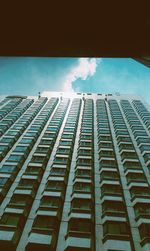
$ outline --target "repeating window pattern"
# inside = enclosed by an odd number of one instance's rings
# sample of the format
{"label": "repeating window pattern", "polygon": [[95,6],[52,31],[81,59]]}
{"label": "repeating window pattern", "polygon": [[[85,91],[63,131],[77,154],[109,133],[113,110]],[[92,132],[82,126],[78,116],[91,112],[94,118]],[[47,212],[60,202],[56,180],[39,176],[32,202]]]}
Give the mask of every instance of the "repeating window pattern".
{"label": "repeating window pattern", "polygon": [[[15,238],[15,242],[12,238],[11,242],[15,249],[17,245],[29,213],[43,174],[45,168],[50,155],[52,149],[52,145],[47,146],[40,145],[40,138],[42,141],[42,137],[39,138],[46,123],[49,119],[58,101],[58,98],[52,98],[48,101],[44,107],[43,106],[48,99],[40,98],[36,103],[34,108],[30,109],[28,112],[33,115],[34,111],[37,115],[31,124],[24,133],[17,145],[14,149],[9,155],[6,159],[0,170],[2,177],[6,177],[1,183],[2,190],[1,188],[2,200],[5,197],[12,183],[17,175],[18,173],[18,179],[20,179],[13,194],[14,194],[7,205],[2,216],[2,220],[6,213],[9,212],[12,217],[17,216],[22,223],[19,227],[19,233],[15,228],[13,229]],[[32,154],[29,161],[26,160],[33,147],[38,139],[39,143]],[[3,224],[0,220],[0,227],[2,232],[2,228],[5,235],[10,227],[6,224],[5,228],[3,228]],[[25,169],[21,177],[19,176],[19,172],[22,168]],[[46,153],[43,151],[39,153],[39,149],[46,149]],[[24,197],[25,199],[25,203],[19,200]],[[54,145],[55,138],[54,136],[52,142]],[[6,247],[9,247],[9,242],[8,245],[6,243]],[[23,165],[25,160],[27,164]],[[27,133],[31,131],[31,135]],[[60,107],[63,103],[61,101]],[[65,110],[67,107],[66,103]],[[42,106],[44,108],[41,110]]]}
{"label": "repeating window pattern", "polygon": [[[76,133],[81,102],[81,99],[73,99],[64,127],[62,131],[58,146],[52,162],[49,174],[43,191],[41,200],[39,206],[37,210],[37,215],[34,220],[31,231],[29,236],[29,240],[27,245],[27,249],[31,249],[29,248],[33,246],[41,248],[40,247],[35,239],[35,234],[40,237],[38,229],[40,229],[41,234],[44,236],[50,236],[51,240],[48,246],[52,249],[56,249],[57,241],[57,237],[58,235],[62,212],[64,199],[66,191],[67,184],[73,150]],[[64,116],[62,110],[62,106],[51,121],[52,125],[52,132],[55,133],[59,130],[55,130],[57,126]],[[44,224],[43,220],[45,216],[49,216],[47,218],[51,225],[48,230],[48,225],[44,229],[43,224]],[[47,246],[46,242],[43,247]],[[37,222],[39,222],[39,226],[37,226]],[[46,223],[47,225],[49,224],[47,221]],[[56,119],[59,118],[59,120]],[[70,142],[70,144],[67,143]]]}
{"label": "repeating window pattern", "polygon": [[[127,211],[123,191],[122,184],[120,180],[120,173],[118,167],[118,163],[116,157],[113,141],[106,104],[106,100],[98,99],[96,104],[97,106],[97,121],[98,135],[99,157],[100,183],[101,196],[101,200],[102,214],[103,240],[102,240],[105,246],[111,240],[115,240],[124,242],[125,241],[131,242],[129,250],[131,250],[132,242],[128,219]],[[126,128],[121,115],[114,102],[112,101],[108,101],[111,115],[115,130],[116,137],[119,144],[120,138],[128,137],[128,132]],[[126,156],[122,156],[122,159]],[[121,125],[121,128],[118,126]]]}
{"label": "repeating window pattern", "polygon": [[2,250],[30,251],[34,250],[73,251],[99,251],[100,247],[103,251],[113,250],[117,251],[124,250],[129,251],[150,249],[150,174],[150,112],[140,99],[131,97],[97,94],[87,94],[77,93],[67,98],[63,97],[59,94],[51,95],[51,98],[41,97],[35,100],[24,96],[9,96],[0,102],[0,226],[0,246]]}
{"label": "repeating window pattern", "polygon": [[94,149],[94,139],[93,135],[94,129],[94,124],[93,115],[94,109],[93,100],[89,98],[83,98],[83,108],[81,124],[78,143],[77,149],[77,153],[76,162],[73,174],[73,182],[71,188],[72,190],[70,202],[70,210],[68,214],[68,220],[67,233],[65,237],[66,241],[66,250],[95,250],[95,235],[94,224],[95,220],[94,207],[95,200],[94,191]]}

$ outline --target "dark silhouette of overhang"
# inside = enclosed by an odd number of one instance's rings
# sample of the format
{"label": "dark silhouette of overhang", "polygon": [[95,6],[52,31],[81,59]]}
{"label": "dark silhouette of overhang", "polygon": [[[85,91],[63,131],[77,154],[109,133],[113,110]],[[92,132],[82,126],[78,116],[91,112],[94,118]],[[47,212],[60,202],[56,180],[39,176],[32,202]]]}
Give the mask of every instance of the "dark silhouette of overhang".
{"label": "dark silhouette of overhang", "polygon": [[68,4],[63,1],[56,1],[56,6],[53,0],[54,5],[46,6],[45,3],[38,5],[36,2],[36,6],[26,5],[15,8],[13,2],[6,6],[5,11],[1,7],[0,34],[0,56],[45,56],[68,57],[127,57],[138,58],[144,55],[150,55],[150,38],[149,34],[150,28],[149,7],[144,3],[144,9],[141,2],[136,1],[136,5],[130,1],[129,5],[126,1],[109,1],[101,1],[97,4],[91,1],[80,1],[80,5],[76,2]]}

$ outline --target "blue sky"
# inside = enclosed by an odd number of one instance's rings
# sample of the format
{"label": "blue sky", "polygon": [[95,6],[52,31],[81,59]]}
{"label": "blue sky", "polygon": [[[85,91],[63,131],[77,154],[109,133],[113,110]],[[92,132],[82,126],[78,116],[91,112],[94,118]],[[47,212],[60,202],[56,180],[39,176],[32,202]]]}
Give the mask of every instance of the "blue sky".
{"label": "blue sky", "polygon": [[100,59],[92,58],[44,58],[22,57],[0,57],[0,95],[11,95],[15,94],[26,95],[37,95],[39,91],[69,91],[87,92],[110,93],[116,93],[114,92],[137,94],[143,96],[146,101],[150,104],[150,68],[143,65],[130,58],[104,58]]}

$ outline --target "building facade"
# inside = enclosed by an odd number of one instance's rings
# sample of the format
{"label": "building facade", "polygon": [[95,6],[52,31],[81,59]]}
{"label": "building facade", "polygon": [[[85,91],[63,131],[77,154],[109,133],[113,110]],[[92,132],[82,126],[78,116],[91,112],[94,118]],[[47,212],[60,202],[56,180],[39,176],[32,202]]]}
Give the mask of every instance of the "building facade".
{"label": "building facade", "polygon": [[132,95],[76,93],[72,94],[51,92],[47,97],[41,97],[9,96],[0,101],[0,225],[0,250],[30,251],[35,250],[50,251],[150,251],[150,114],[148,106],[138,97]]}

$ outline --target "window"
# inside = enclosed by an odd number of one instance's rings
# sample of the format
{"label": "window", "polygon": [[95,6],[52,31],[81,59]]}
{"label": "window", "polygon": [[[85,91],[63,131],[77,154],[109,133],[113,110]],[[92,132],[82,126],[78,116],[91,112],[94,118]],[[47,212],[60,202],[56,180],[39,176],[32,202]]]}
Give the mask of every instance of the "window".
{"label": "window", "polygon": [[31,160],[31,162],[40,163],[44,163],[46,161],[46,157],[44,156],[33,156]]}
{"label": "window", "polygon": [[15,141],[15,139],[13,138],[9,138],[3,137],[0,141],[0,143],[14,143]]}
{"label": "window", "polygon": [[27,206],[31,207],[32,199],[31,197],[27,195],[22,195],[24,196],[17,194],[15,195],[13,195],[10,201],[9,206],[14,207],[23,207]]}
{"label": "window", "polygon": [[35,153],[49,153],[51,149],[51,147],[39,147],[39,145],[36,149]]}
{"label": "window", "polygon": [[24,153],[22,152],[27,153],[29,152],[29,150],[28,146],[17,146],[14,150],[14,152],[21,152]]}
{"label": "window", "polygon": [[1,178],[0,176],[0,187],[2,187],[7,183],[8,179],[9,178]]}
{"label": "window", "polygon": [[92,147],[92,142],[90,141],[83,141],[81,140],[79,144],[81,145],[79,146],[83,146]]}
{"label": "window", "polygon": [[4,213],[0,221],[0,225],[11,226],[17,227],[20,220],[20,216],[19,215],[11,214]]}
{"label": "window", "polygon": [[101,147],[99,148],[113,148],[113,144],[111,143],[106,143],[108,142],[104,143],[106,142],[100,142],[99,146]]}
{"label": "window", "polygon": [[119,136],[121,135],[126,136],[124,135],[128,136],[129,135],[128,131],[122,130],[116,130],[116,136],[120,135]]}
{"label": "window", "polygon": [[71,219],[68,224],[68,232],[80,232],[81,234],[84,233],[91,234],[92,232],[93,226],[91,222],[86,220],[80,219],[81,220],[77,219]]}
{"label": "window", "polygon": [[100,158],[103,157],[115,157],[115,155],[114,151],[102,150],[101,150],[99,154]]}
{"label": "window", "polygon": [[16,162],[22,162],[23,160],[23,155],[10,155],[7,160],[7,161]]}
{"label": "window", "polygon": [[80,158],[77,159],[77,164],[82,165],[86,165],[91,166],[93,163],[92,159]]}
{"label": "window", "polygon": [[98,137],[99,141],[111,141],[112,140],[111,136],[105,136],[99,135]]}
{"label": "window", "polygon": [[30,166],[29,165],[25,171],[25,174],[30,175],[40,175],[41,174],[42,175],[43,170],[41,168],[37,167],[33,166],[35,167]]}
{"label": "window", "polygon": [[0,152],[1,152],[5,151],[9,149],[8,146],[0,145]]}
{"label": "window", "polygon": [[91,178],[92,176],[92,175],[90,170],[78,169],[77,169],[75,173],[76,173],[76,177],[87,178]]}
{"label": "window", "polygon": [[141,187],[132,187],[130,190],[132,199],[137,198],[135,197],[139,197],[144,198],[142,197],[146,198],[144,197],[150,197],[150,189],[146,187],[142,187],[142,190]]}
{"label": "window", "polygon": [[100,160],[100,168],[106,167],[117,168],[117,162],[114,160]]}
{"label": "window", "polygon": [[57,126],[53,127],[55,126],[51,127],[53,126],[49,127],[46,129],[46,132],[50,131],[53,132],[51,131],[56,132],[58,131],[58,127]]}
{"label": "window", "polygon": [[92,139],[93,137],[92,133],[91,135],[86,135],[80,134],[80,138],[83,139]]}
{"label": "window", "polygon": [[126,125],[124,124],[118,124],[114,126],[116,130],[117,129],[127,129]]}
{"label": "window", "polygon": [[55,191],[63,191],[65,189],[65,185],[64,182],[60,181],[48,181],[46,186],[46,190]]}
{"label": "window", "polygon": [[21,125],[16,124],[18,125],[15,125],[11,128],[13,129],[20,130],[18,131],[22,131],[26,128],[20,124]]}
{"label": "window", "polygon": [[68,133],[63,133],[61,137],[63,140],[63,138],[66,139],[73,139],[74,138],[74,134]]}
{"label": "window", "polygon": [[92,153],[93,153],[91,149],[79,149],[78,154],[81,155],[92,155]]}
{"label": "window", "polygon": [[0,173],[16,173],[17,171],[17,166],[13,165],[3,165],[0,169]]}
{"label": "window", "polygon": [[150,212],[150,204],[146,203],[137,203],[134,207],[136,217],[138,218],[141,217],[145,217],[149,218]]}
{"label": "window", "polygon": [[111,185],[106,184],[108,185],[103,185],[101,189],[102,195],[102,196],[107,195],[113,196],[117,196],[120,195],[118,196],[122,195],[122,191],[121,186],[117,185],[113,185],[109,184]]}
{"label": "window", "polygon": [[135,137],[142,136],[148,136],[146,132],[145,131],[141,132],[143,131],[135,131],[134,134]]}
{"label": "window", "polygon": [[36,188],[37,186],[37,182],[35,180],[27,179],[21,179],[18,185],[18,188],[27,189],[33,189],[35,187]]}
{"label": "window", "polygon": [[118,216],[125,216],[126,212],[126,210],[124,204],[122,202],[114,201],[105,201],[102,205],[102,211],[103,215]]}
{"label": "window", "polygon": [[56,226],[57,222],[55,217],[45,216],[37,216],[35,220],[34,221],[33,225],[33,229],[39,229],[48,230],[52,230],[56,228]]}
{"label": "window", "polygon": [[22,138],[20,142],[18,143],[23,144],[29,144],[34,142],[34,140],[30,138]]}
{"label": "window", "polygon": [[141,242],[142,246],[147,243],[150,243],[150,224],[142,223],[139,227],[140,237],[141,235],[142,243]]}
{"label": "window", "polygon": [[44,208],[57,209],[60,207],[61,203],[61,201],[59,197],[55,197],[43,196],[41,200],[40,207],[40,208]]}
{"label": "window", "polygon": [[141,169],[141,165],[140,162],[136,162],[126,161],[127,162],[123,164],[123,165],[126,170],[131,169]]}
{"label": "window", "polygon": [[150,160],[150,153],[147,153],[143,155],[145,162],[146,162]]}
{"label": "window", "polygon": [[70,145],[72,145],[72,141],[60,140],[60,145],[72,146]]}
{"label": "window", "polygon": [[133,131],[138,130],[143,130],[144,129],[143,126],[138,126],[140,125],[136,126],[138,125],[135,125],[131,126],[131,127]]}
{"label": "window", "polygon": [[122,143],[119,145],[120,151],[124,149],[125,150],[134,150],[134,146],[131,144],[126,144]]}
{"label": "window", "polygon": [[72,127],[68,128],[70,127],[65,127],[64,130],[64,132],[73,132],[74,134],[75,128],[70,128]]}
{"label": "window", "polygon": [[137,141],[138,145],[142,143],[150,143],[150,138],[146,137],[148,138],[138,138]]}
{"label": "window", "polygon": [[38,136],[38,133],[37,132],[33,132],[27,131],[25,135],[23,136],[30,137],[34,137]]}
{"label": "window", "polygon": [[92,129],[82,129],[82,133],[92,133]]}
{"label": "window", "polygon": [[127,178],[128,182],[146,182],[146,178],[144,174],[140,173],[129,173],[128,175],[127,173]]}
{"label": "window", "polygon": [[56,136],[56,133],[54,132],[49,133],[51,132],[47,133],[44,133],[43,138],[48,138],[46,139],[53,138]]}
{"label": "window", "polygon": [[110,180],[118,180],[119,178],[119,176],[117,172],[107,171],[103,171],[100,176],[103,181],[103,179]]}
{"label": "window", "polygon": [[62,168],[55,168],[53,167],[50,172],[50,175],[55,176],[65,176],[66,174],[66,169]]}
{"label": "window", "polygon": [[120,136],[119,135],[117,139],[119,143],[120,142],[131,142],[132,144],[131,138],[126,136],[124,137]]}
{"label": "window", "polygon": [[91,190],[91,184],[80,182],[76,182],[73,187],[73,191],[78,193],[79,192],[87,193],[91,193],[92,188]]}
{"label": "window", "polygon": [[8,131],[6,135],[9,136],[17,136],[15,135],[19,136],[20,134],[20,132],[18,131]]}
{"label": "window", "polygon": [[66,154],[70,154],[71,150],[72,149],[68,148],[70,149],[66,148],[59,147],[57,150],[57,153]]}
{"label": "window", "polygon": [[53,139],[41,139],[40,143],[38,144],[43,145],[52,145],[53,143]]}
{"label": "window", "polygon": [[124,158],[129,159],[137,159],[138,157],[136,153],[137,152],[123,152],[121,155],[122,159],[126,159]]}
{"label": "window", "polygon": [[73,201],[71,203],[71,211],[76,212],[88,213],[91,212],[92,206],[92,201],[85,199],[80,200],[78,199],[73,199]]}
{"label": "window", "polygon": [[146,151],[150,151],[150,145],[142,145],[140,148],[141,152]]}
{"label": "window", "polygon": [[116,235],[117,238],[119,238],[118,235],[126,235],[130,236],[129,228],[127,224],[127,223],[122,222],[116,223],[118,222],[106,222],[105,224],[104,222],[103,229],[103,233],[104,237],[106,235],[112,235],[110,236],[114,235],[112,236]]}

